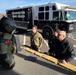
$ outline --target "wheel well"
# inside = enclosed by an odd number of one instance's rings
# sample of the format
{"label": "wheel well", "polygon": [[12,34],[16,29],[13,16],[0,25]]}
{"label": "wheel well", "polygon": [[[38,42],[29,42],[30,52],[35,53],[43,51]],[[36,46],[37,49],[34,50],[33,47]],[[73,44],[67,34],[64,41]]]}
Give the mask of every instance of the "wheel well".
{"label": "wheel well", "polygon": [[48,39],[52,36],[50,35],[53,35],[54,31],[52,28],[53,27],[48,26],[44,26],[42,30],[43,37]]}
{"label": "wheel well", "polygon": [[54,32],[53,28],[50,26],[47,25],[43,27],[42,31],[42,33],[45,28],[49,28],[53,31],[51,32]]}

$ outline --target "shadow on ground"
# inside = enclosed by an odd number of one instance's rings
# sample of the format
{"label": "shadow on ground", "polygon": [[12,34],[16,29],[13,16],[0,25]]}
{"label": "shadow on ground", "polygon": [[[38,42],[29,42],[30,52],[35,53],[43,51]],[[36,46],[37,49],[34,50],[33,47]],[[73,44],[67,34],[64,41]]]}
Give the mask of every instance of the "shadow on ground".
{"label": "shadow on ground", "polygon": [[21,75],[13,70],[8,70],[0,68],[0,75]]}
{"label": "shadow on ground", "polygon": [[[64,74],[67,75],[76,75],[76,73],[69,70],[61,67],[57,65],[46,62],[36,59],[38,60],[34,61],[34,63],[41,65],[54,70]],[[25,60],[30,61],[26,58],[28,58],[28,56],[18,53],[17,52],[17,56],[22,57],[20,58],[25,58]],[[31,60],[30,62],[32,62]]]}

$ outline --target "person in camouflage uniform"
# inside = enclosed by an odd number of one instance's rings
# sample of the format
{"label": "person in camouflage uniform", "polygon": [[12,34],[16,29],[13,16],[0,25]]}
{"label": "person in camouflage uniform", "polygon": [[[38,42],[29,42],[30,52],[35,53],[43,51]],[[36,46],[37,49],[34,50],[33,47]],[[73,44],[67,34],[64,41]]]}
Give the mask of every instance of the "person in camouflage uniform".
{"label": "person in camouflage uniform", "polygon": [[1,64],[4,68],[11,69],[14,67],[15,63],[13,53],[14,49],[13,38],[13,33],[12,35],[13,30],[17,29],[16,28],[16,24],[10,19],[6,17],[2,17],[0,21],[0,66]]}
{"label": "person in camouflage uniform", "polygon": [[34,50],[39,51],[40,51],[41,47],[42,47],[43,39],[42,35],[39,33],[36,25],[35,24],[32,28],[32,31],[30,39],[31,40],[30,44],[31,42],[31,46]]}

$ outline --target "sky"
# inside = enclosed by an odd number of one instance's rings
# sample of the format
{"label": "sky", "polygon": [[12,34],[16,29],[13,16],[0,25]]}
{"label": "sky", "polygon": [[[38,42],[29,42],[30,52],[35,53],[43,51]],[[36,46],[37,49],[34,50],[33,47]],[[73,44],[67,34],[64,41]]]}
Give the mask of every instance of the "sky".
{"label": "sky", "polygon": [[51,2],[53,2],[54,4],[54,2],[66,4],[73,6],[76,6],[76,0],[0,0],[0,13],[6,13],[6,10],[16,8],[20,6],[25,6],[34,5],[45,4]]}

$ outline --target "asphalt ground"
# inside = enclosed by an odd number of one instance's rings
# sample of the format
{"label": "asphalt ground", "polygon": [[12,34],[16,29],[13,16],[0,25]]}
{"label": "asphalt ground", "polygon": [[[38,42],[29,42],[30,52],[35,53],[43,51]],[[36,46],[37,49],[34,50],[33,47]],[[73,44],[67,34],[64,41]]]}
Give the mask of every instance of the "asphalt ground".
{"label": "asphalt ground", "polygon": [[[16,35],[16,38],[19,38],[17,39],[18,47],[17,45],[18,49],[18,52],[15,56],[15,60],[16,64],[14,68],[11,70],[7,70],[0,68],[0,75],[76,75],[76,73],[73,72],[67,69],[60,66],[49,61],[35,55],[24,50],[20,49],[19,45],[21,45],[25,44],[29,46],[30,46],[30,39],[28,34],[27,36],[27,32],[24,36],[24,34]],[[49,48],[48,47],[45,42],[44,44],[43,42],[43,46],[41,50],[43,52],[47,51],[45,52],[47,52]],[[35,61],[34,62],[27,59],[29,56],[34,57],[35,57],[38,59]],[[76,65],[76,61],[74,59],[71,63],[70,61],[71,64]],[[74,45],[76,45],[76,42],[69,38],[70,41],[73,42]],[[47,39],[46,42],[48,42]],[[19,41],[20,39],[20,43]],[[25,43],[24,41],[25,39]]]}
{"label": "asphalt ground", "polygon": [[[59,66],[44,59],[40,57],[34,55],[24,50],[21,51],[17,53],[19,54],[15,55],[15,60],[16,64],[14,68],[12,70],[8,70],[0,69],[0,75],[76,75],[76,73],[75,73],[64,68]],[[32,56],[37,57],[37,60],[34,62],[27,60],[28,55],[29,56]]]}

